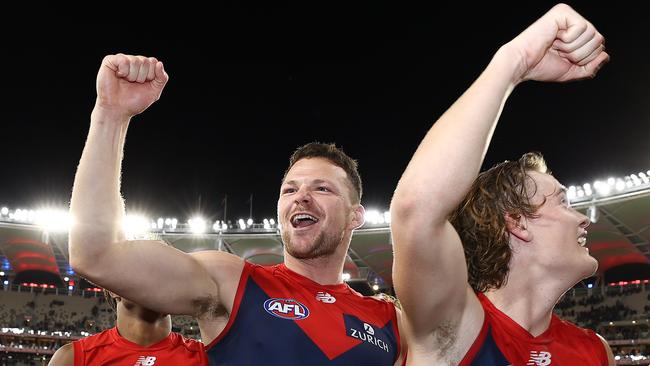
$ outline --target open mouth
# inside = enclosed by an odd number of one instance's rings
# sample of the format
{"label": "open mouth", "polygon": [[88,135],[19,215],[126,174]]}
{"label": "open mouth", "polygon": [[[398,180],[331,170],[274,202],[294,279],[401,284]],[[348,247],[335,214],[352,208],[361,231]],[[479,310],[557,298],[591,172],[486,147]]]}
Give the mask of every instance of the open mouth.
{"label": "open mouth", "polygon": [[299,213],[301,214],[295,214],[291,219],[291,223],[294,228],[302,228],[310,226],[316,224],[319,220],[315,217],[309,214]]}
{"label": "open mouth", "polygon": [[587,232],[585,231],[582,235],[578,237],[578,244],[582,247],[584,247],[586,245],[587,241]]}

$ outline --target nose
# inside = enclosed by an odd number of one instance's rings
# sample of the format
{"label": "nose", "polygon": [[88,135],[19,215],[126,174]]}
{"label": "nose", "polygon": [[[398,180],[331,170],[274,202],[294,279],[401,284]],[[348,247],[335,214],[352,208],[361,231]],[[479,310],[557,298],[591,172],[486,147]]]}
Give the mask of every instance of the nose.
{"label": "nose", "polygon": [[590,219],[585,215],[581,213],[579,213],[580,222],[579,227],[584,229],[584,228],[588,227],[591,223]]}
{"label": "nose", "polygon": [[298,190],[295,195],[294,198],[295,203],[299,204],[303,204],[311,202],[312,199],[311,194],[309,190],[306,186],[307,185],[302,185]]}

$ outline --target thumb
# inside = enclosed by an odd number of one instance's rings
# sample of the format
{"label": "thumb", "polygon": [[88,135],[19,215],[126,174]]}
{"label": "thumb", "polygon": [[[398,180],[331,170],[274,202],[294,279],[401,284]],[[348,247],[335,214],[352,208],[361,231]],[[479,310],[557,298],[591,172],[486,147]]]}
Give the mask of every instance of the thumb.
{"label": "thumb", "polygon": [[593,78],[604,65],[608,62],[610,58],[608,54],[604,50],[595,58],[588,63],[582,66],[576,65],[573,67],[574,79],[584,79]]}

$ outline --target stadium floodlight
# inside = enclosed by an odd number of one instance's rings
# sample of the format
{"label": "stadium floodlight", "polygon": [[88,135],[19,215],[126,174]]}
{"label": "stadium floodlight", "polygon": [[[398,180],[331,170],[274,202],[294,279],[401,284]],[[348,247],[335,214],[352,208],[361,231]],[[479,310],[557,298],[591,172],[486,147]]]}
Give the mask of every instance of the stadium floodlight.
{"label": "stadium floodlight", "polygon": [[351,275],[349,273],[345,272],[342,275],[342,280],[345,281],[349,281],[351,279]]}
{"label": "stadium floodlight", "polygon": [[164,221],[164,225],[169,226],[167,227],[171,226],[172,221],[171,218],[166,218]]}
{"label": "stadium floodlight", "polygon": [[8,279],[7,281],[6,279],[3,283],[4,285],[8,285],[9,283]]}
{"label": "stadium floodlight", "polygon": [[277,223],[275,221],[272,217],[269,221],[270,225],[273,226]]}
{"label": "stadium floodlight", "polygon": [[576,197],[576,187],[572,185],[571,187],[570,185],[567,191],[567,197],[569,201],[574,200]]}
{"label": "stadium floodlight", "polygon": [[604,196],[606,196],[610,194],[611,190],[611,185],[607,183],[599,181],[594,182],[594,187],[599,195]]}
{"label": "stadium floodlight", "polygon": [[375,225],[379,222],[379,212],[376,210],[372,209],[366,211],[364,217],[366,222]]}
{"label": "stadium floodlight", "polygon": [[206,223],[205,221],[202,217],[196,216],[187,221],[190,227],[190,231],[193,233],[197,234],[204,233],[206,229]]}
{"label": "stadium floodlight", "polygon": [[246,224],[243,219],[240,219],[237,221],[239,226],[241,230],[245,230],[246,228]]}
{"label": "stadium floodlight", "polygon": [[267,221],[263,223],[263,228],[266,229],[271,229],[271,227],[268,221]]}
{"label": "stadium floodlight", "polygon": [[171,227],[174,231],[176,229],[178,221],[176,218],[172,218],[171,221]]}
{"label": "stadium floodlight", "polygon": [[67,232],[71,225],[71,218],[68,211],[51,209],[42,209],[34,212],[34,220],[35,224],[41,227],[50,232]]}
{"label": "stadium floodlight", "polygon": [[641,172],[638,174],[642,181],[646,184],[650,183],[650,180],[648,176],[643,172]]}
{"label": "stadium floodlight", "polygon": [[159,229],[163,229],[164,225],[164,219],[161,217],[160,216],[157,220],[156,225],[157,223],[157,228]]}
{"label": "stadium floodlight", "polygon": [[375,283],[372,287],[372,288],[374,291],[378,291],[379,290],[379,286],[376,284]]}
{"label": "stadium floodlight", "polygon": [[0,210],[0,214],[4,216],[7,216],[9,212],[9,209],[6,207],[2,207]]}
{"label": "stadium floodlight", "polygon": [[391,218],[390,211],[385,211],[384,214],[383,213],[385,223],[390,224],[391,222]]}
{"label": "stadium floodlight", "polygon": [[4,276],[5,274],[5,272],[4,271],[0,271],[0,276]]}
{"label": "stadium floodlight", "polygon": [[227,223],[223,222],[222,223],[221,227],[222,231],[226,231],[228,228],[228,227]]}
{"label": "stadium floodlight", "polygon": [[624,187],[626,186],[624,181],[620,179],[619,178],[616,182],[615,187],[617,191],[621,191],[626,188]]}
{"label": "stadium floodlight", "polygon": [[213,231],[219,231],[221,229],[221,225],[219,220],[216,220],[213,225],[212,227]]}
{"label": "stadium floodlight", "polygon": [[611,186],[615,186],[616,182],[616,179],[613,177],[611,177],[607,179],[607,183]]}
{"label": "stadium floodlight", "polygon": [[124,219],[123,224],[123,229],[125,233],[126,237],[131,239],[140,236],[149,232],[150,230],[150,220],[142,215],[134,214],[127,214]]}
{"label": "stadium floodlight", "polygon": [[249,218],[246,223],[247,223],[248,228],[249,227],[253,225],[253,219],[251,218]]}

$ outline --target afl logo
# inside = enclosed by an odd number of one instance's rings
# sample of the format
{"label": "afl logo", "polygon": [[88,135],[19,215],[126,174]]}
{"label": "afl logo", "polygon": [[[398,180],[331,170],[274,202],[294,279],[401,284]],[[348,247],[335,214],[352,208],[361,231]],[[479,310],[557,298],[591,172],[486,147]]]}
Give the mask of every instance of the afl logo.
{"label": "afl logo", "polygon": [[309,308],[293,299],[270,298],[264,302],[264,308],[266,312],[276,317],[289,320],[301,320],[307,318],[309,315]]}

